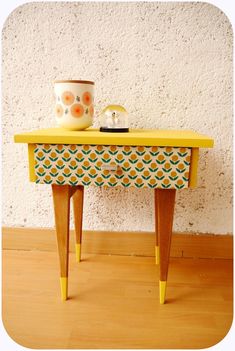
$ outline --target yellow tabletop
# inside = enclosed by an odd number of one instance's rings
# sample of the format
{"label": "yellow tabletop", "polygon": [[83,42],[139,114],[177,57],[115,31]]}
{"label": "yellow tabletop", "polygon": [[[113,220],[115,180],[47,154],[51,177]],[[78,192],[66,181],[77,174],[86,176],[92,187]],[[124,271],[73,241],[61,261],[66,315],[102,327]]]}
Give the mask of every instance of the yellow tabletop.
{"label": "yellow tabletop", "polygon": [[59,144],[79,144],[102,145],[122,145],[145,146],[159,146],[192,147],[196,148],[203,147],[209,148],[213,147],[213,139],[205,135],[189,130],[155,130],[133,129],[128,133],[107,133],[101,132],[97,129],[90,128],[82,131],[71,131],[60,128],[51,128],[47,129],[37,130],[14,135],[14,141],[17,143],[29,143],[27,144],[36,143]]}

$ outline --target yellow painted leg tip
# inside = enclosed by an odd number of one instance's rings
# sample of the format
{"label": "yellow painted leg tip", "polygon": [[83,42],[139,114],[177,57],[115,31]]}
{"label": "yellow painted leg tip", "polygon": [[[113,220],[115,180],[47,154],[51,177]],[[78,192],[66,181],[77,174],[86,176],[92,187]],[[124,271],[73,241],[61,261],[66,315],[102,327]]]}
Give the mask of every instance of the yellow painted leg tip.
{"label": "yellow painted leg tip", "polygon": [[160,304],[164,304],[165,303],[166,287],[166,281],[159,281],[159,292],[160,300]]}
{"label": "yellow painted leg tip", "polygon": [[156,265],[159,265],[160,261],[160,255],[159,246],[155,246],[155,253]]}
{"label": "yellow painted leg tip", "polygon": [[79,262],[81,261],[81,244],[76,244],[75,247],[76,257],[76,261]]}
{"label": "yellow painted leg tip", "polygon": [[61,294],[61,299],[64,301],[66,301],[68,296],[68,278],[66,277],[60,277]]}

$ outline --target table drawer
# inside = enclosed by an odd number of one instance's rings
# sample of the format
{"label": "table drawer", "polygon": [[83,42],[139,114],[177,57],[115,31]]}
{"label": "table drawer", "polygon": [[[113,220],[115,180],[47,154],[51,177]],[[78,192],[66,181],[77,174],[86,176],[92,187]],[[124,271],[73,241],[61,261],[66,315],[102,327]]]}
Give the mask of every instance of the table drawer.
{"label": "table drawer", "polygon": [[78,185],[91,186],[89,185],[114,187],[115,186],[143,188],[141,187],[156,188],[169,188],[180,189],[188,187],[189,173],[191,154],[191,148],[167,147],[143,146],[127,146],[97,145],[35,144],[34,152],[36,183],[57,184],[61,185],[68,184],[73,186]]}

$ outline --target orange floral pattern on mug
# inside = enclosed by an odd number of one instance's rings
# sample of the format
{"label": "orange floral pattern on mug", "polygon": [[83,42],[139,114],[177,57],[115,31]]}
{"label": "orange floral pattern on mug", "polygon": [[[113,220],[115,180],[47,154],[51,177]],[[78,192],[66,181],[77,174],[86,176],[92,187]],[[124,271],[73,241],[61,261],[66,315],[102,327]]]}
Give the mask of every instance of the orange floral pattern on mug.
{"label": "orange floral pattern on mug", "polygon": [[80,104],[74,104],[71,108],[71,113],[73,117],[78,118],[82,117],[84,113],[84,109],[82,105]]}
{"label": "orange floral pattern on mug", "polygon": [[92,104],[89,108],[90,116],[93,117],[94,113],[94,107]]}
{"label": "orange floral pattern on mug", "polygon": [[55,108],[56,116],[60,118],[61,117],[62,117],[64,112],[63,107],[59,104],[57,104]]}
{"label": "orange floral pattern on mug", "polygon": [[61,96],[63,104],[68,106],[73,104],[73,103],[75,99],[74,95],[69,91],[64,91],[66,92],[63,92],[62,96]]}
{"label": "orange floral pattern on mug", "polygon": [[92,96],[90,92],[85,92],[84,94],[83,92],[82,101],[86,106],[87,106],[91,105],[92,101]]}

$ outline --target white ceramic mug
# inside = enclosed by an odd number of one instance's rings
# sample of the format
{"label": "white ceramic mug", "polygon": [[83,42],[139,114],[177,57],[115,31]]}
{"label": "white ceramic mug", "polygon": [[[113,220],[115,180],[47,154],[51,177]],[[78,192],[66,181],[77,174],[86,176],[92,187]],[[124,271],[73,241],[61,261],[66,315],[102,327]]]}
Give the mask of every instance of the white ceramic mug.
{"label": "white ceramic mug", "polygon": [[54,82],[54,89],[56,97],[56,103],[55,112],[57,123],[62,127],[71,130],[82,130],[87,128],[92,125],[93,118],[94,112],[94,82],[90,81],[80,80],[58,80]]}

